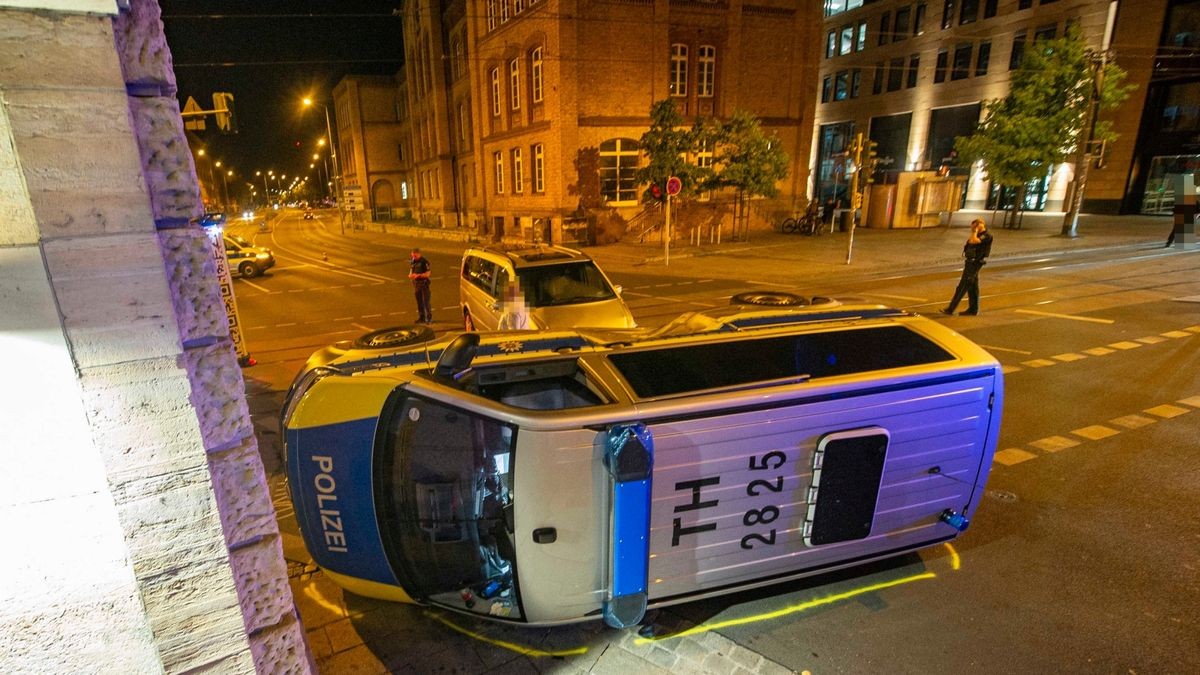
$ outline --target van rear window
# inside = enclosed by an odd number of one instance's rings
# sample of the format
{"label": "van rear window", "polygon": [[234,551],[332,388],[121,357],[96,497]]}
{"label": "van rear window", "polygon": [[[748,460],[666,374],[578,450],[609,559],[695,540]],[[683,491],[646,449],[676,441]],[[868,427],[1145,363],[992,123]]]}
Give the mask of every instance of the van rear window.
{"label": "van rear window", "polygon": [[952,355],[928,339],[903,326],[877,327],[672,347],[610,354],[609,360],[628,382],[639,397],[646,398],[743,385],[808,375],[812,379],[839,376],[954,360]]}

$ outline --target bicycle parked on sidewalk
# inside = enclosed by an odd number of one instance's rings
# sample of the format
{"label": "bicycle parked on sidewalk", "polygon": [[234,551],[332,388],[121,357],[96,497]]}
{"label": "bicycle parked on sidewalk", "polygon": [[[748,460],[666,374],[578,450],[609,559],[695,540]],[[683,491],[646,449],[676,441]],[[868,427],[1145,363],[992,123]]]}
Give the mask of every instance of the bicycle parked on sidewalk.
{"label": "bicycle parked on sidewalk", "polygon": [[787,234],[798,233],[810,236],[817,236],[822,233],[823,225],[819,207],[814,200],[809,206],[805,213],[798,218],[792,217],[785,218],[782,222],[780,228],[783,233]]}

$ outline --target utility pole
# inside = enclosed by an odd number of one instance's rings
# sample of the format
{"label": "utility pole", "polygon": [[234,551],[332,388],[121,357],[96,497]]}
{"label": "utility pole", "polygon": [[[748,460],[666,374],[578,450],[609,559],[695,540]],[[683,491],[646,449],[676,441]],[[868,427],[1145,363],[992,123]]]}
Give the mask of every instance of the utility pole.
{"label": "utility pole", "polygon": [[853,169],[849,183],[850,215],[847,227],[848,234],[846,260],[847,265],[851,263],[854,232],[857,212],[862,204],[862,197],[859,191],[859,177],[862,166],[862,154],[864,147],[864,141],[862,132],[858,132],[848,149],[849,161]]}
{"label": "utility pole", "polygon": [[1078,236],[1078,220],[1090,168],[1094,158],[1093,151],[1095,130],[1103,87],[1103,80],[1113,33],[1118,5],[1118,0],[1110,0],[1105,29],[1100,51],[1091,55],[1092,80],[1087,105],[1085,120],[1080,136],[1087,134],[1077,150],[1075,169],[1075,185],[1071,195],[1070,207],[1064,217],[1061,236],[1073,238]]}

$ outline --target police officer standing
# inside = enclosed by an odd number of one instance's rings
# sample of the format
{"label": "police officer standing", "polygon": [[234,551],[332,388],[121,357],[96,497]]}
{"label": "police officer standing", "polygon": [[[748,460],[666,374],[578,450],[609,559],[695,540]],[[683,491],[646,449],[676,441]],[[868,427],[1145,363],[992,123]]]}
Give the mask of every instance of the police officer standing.
{"label": "police officer standing", "polygon": [[414,289],[418,313],[418,323],[432,324],[431,297],[431,268],[427,259],[423,257],[419,248],[414,248],[411,253],[410,262],[410,272],[408,276],[412,281]]}
{"label": "police officer standing", "polygon": [[971,233],[963,248],[964,265],[960,281],[948,306],[940,311],[947,315],[952,315],[965,293],[969,301],[968,309],[961,314],[968,315],[977,315],[979,310],[979,291],[978,274],[990,253],[992,242],[992,235],[987,230],[986,224],[982,218],[976,218],[971,223]]}

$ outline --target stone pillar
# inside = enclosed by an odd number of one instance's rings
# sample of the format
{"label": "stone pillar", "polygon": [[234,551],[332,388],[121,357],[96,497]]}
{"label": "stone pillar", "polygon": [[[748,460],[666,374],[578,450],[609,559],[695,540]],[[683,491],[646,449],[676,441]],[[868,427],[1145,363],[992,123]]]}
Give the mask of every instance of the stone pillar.
{"label": "stone pillar", "polygon": [[313,672],[290,592],[273,511],[204,234],[188,221],[200,213],[199,190],[179,115],[170,57],[154,0],[135,0],[118,16],[115,3],[95,0],[0,1],[0,346],[10,358],[0,383],[1,454],[8,472],[0,518],[16,529],[0,562],[0,599],[0,672]]}

